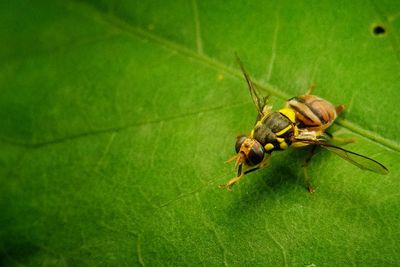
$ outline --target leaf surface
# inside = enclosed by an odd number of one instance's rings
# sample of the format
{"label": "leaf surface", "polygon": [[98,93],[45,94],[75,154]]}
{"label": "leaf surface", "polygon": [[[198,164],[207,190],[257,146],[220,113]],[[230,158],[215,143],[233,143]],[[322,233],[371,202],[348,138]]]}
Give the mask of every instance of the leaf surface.
{"label": "leaf surface", "polygon": [[[385,266],[400,263],[398,252],[400,204],[398,163],[400,159],[399,91],[400,79],[400,7],[396,1],[327,1],[308,3],[304,1],[236,1],[229,3],[214,1],[55,1],[35,1],[17,0],[0,5],[0,86],[0,177],[2,185],[0,191],[0,261],[2,265],[109,266],[255,265],[268,266]],[[304,189],[302,165],[306,150],[293,150],[274,154],[270,167],[249,175],[229,193],[217,188],[235,175],[233,167],[222,163],[234,153],[235,135],[250,132],[257,115],[234,55],[239,54],[249,72],[277,109],[287,98],[304,93],[312,81],[316,84],[314,93],[336,104],[346,104],[347,109],[333,128],[339,136],[357,137],[357,142],[345,148],[383,162],[390,172],[386,177],[364,172],[326,151],[320,151],[309,165],[309,173],[317,190],[312,196]],[[381,26],[386,33],[374,34],[375,26]]]}

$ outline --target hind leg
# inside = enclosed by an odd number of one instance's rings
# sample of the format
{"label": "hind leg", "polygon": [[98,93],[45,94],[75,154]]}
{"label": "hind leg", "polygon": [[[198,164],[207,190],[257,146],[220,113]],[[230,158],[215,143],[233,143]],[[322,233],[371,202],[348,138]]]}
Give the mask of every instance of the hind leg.
{"label": "hind leg", "polygon": [[356,138],[346,138],[338,137],[330,133],[326,132],[324,134],[329,142],[329,143],[333,143],[335,145],[342,146],[347,144],[356,142]]}
{"label": "hind leg", "polygon": [[310,180],[311,180],[308,174],[308,172],[307,168],[308,164],[312,158],[315,154],[315,151],[317,146],[315,145],[313,145],[309,153],[305,159],[304,162],[303,166],[304,174],[304,182],[307,189],[310,193],[314,193],[315,191],[314,187],[312,185]]}
{"label": "hind leg", "polygon": [[309,87],[306,92],[306,95],[311,95],[312,92],[315,87],[315,85],[313,81],[312,81],[309,86]]}
{"label": "hind leg", "polygon": [[345,105],[343,104],[340,105],[335,107],[336,113],[339,114],[345,109]]}

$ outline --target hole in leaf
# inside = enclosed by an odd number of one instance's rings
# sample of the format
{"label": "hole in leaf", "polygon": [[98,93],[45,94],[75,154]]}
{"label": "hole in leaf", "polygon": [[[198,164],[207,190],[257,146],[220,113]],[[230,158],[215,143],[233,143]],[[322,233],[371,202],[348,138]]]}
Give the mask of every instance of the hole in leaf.
{"label": "hole in leaf", "polygon": [[384,26],[380,25],[377,25],[373,27],[373,34],[379,36],[380,36],[386,33],[386,30]]}

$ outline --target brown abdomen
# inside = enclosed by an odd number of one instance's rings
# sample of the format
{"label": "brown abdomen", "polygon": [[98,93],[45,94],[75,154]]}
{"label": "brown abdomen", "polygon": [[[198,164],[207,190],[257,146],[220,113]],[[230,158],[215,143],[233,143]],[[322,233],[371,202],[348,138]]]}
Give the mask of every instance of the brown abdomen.
{"label": "brown abdomen", "polygon": [[299,122],[298,128],[302,128],[318,129],[322,130],[328,128],[333,122],[336,119],[337,115],[335,107],[329,102],[319,97],[311,95],[307,95],[303,96],[295,97],[287,101],[287,107],[293,109],[296,113],[296,121]]}

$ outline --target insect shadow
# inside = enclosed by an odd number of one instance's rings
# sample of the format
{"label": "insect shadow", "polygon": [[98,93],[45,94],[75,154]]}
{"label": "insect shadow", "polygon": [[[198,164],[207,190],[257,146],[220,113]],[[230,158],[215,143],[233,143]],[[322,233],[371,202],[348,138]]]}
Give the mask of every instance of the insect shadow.
{"label": "insect shadow", "polygon": [[279,154],[276,154],[271,163],[268,167],[246,177],[246,180],[243,180],[240,187],[236,187],[232,193],[234,197],[227,213],[234,217],[238,216],[256,209],[260,206],[266,208],[275,206],[277,199],[281,199],[285,197],[285,195],[290,195],[292,198],[297,196],[304,197],[310,194],[307,190],[304,190],[304,179],[302,166],[305,155],[308,153],[307,149],[303,150],[291,150],[287,152]]}

